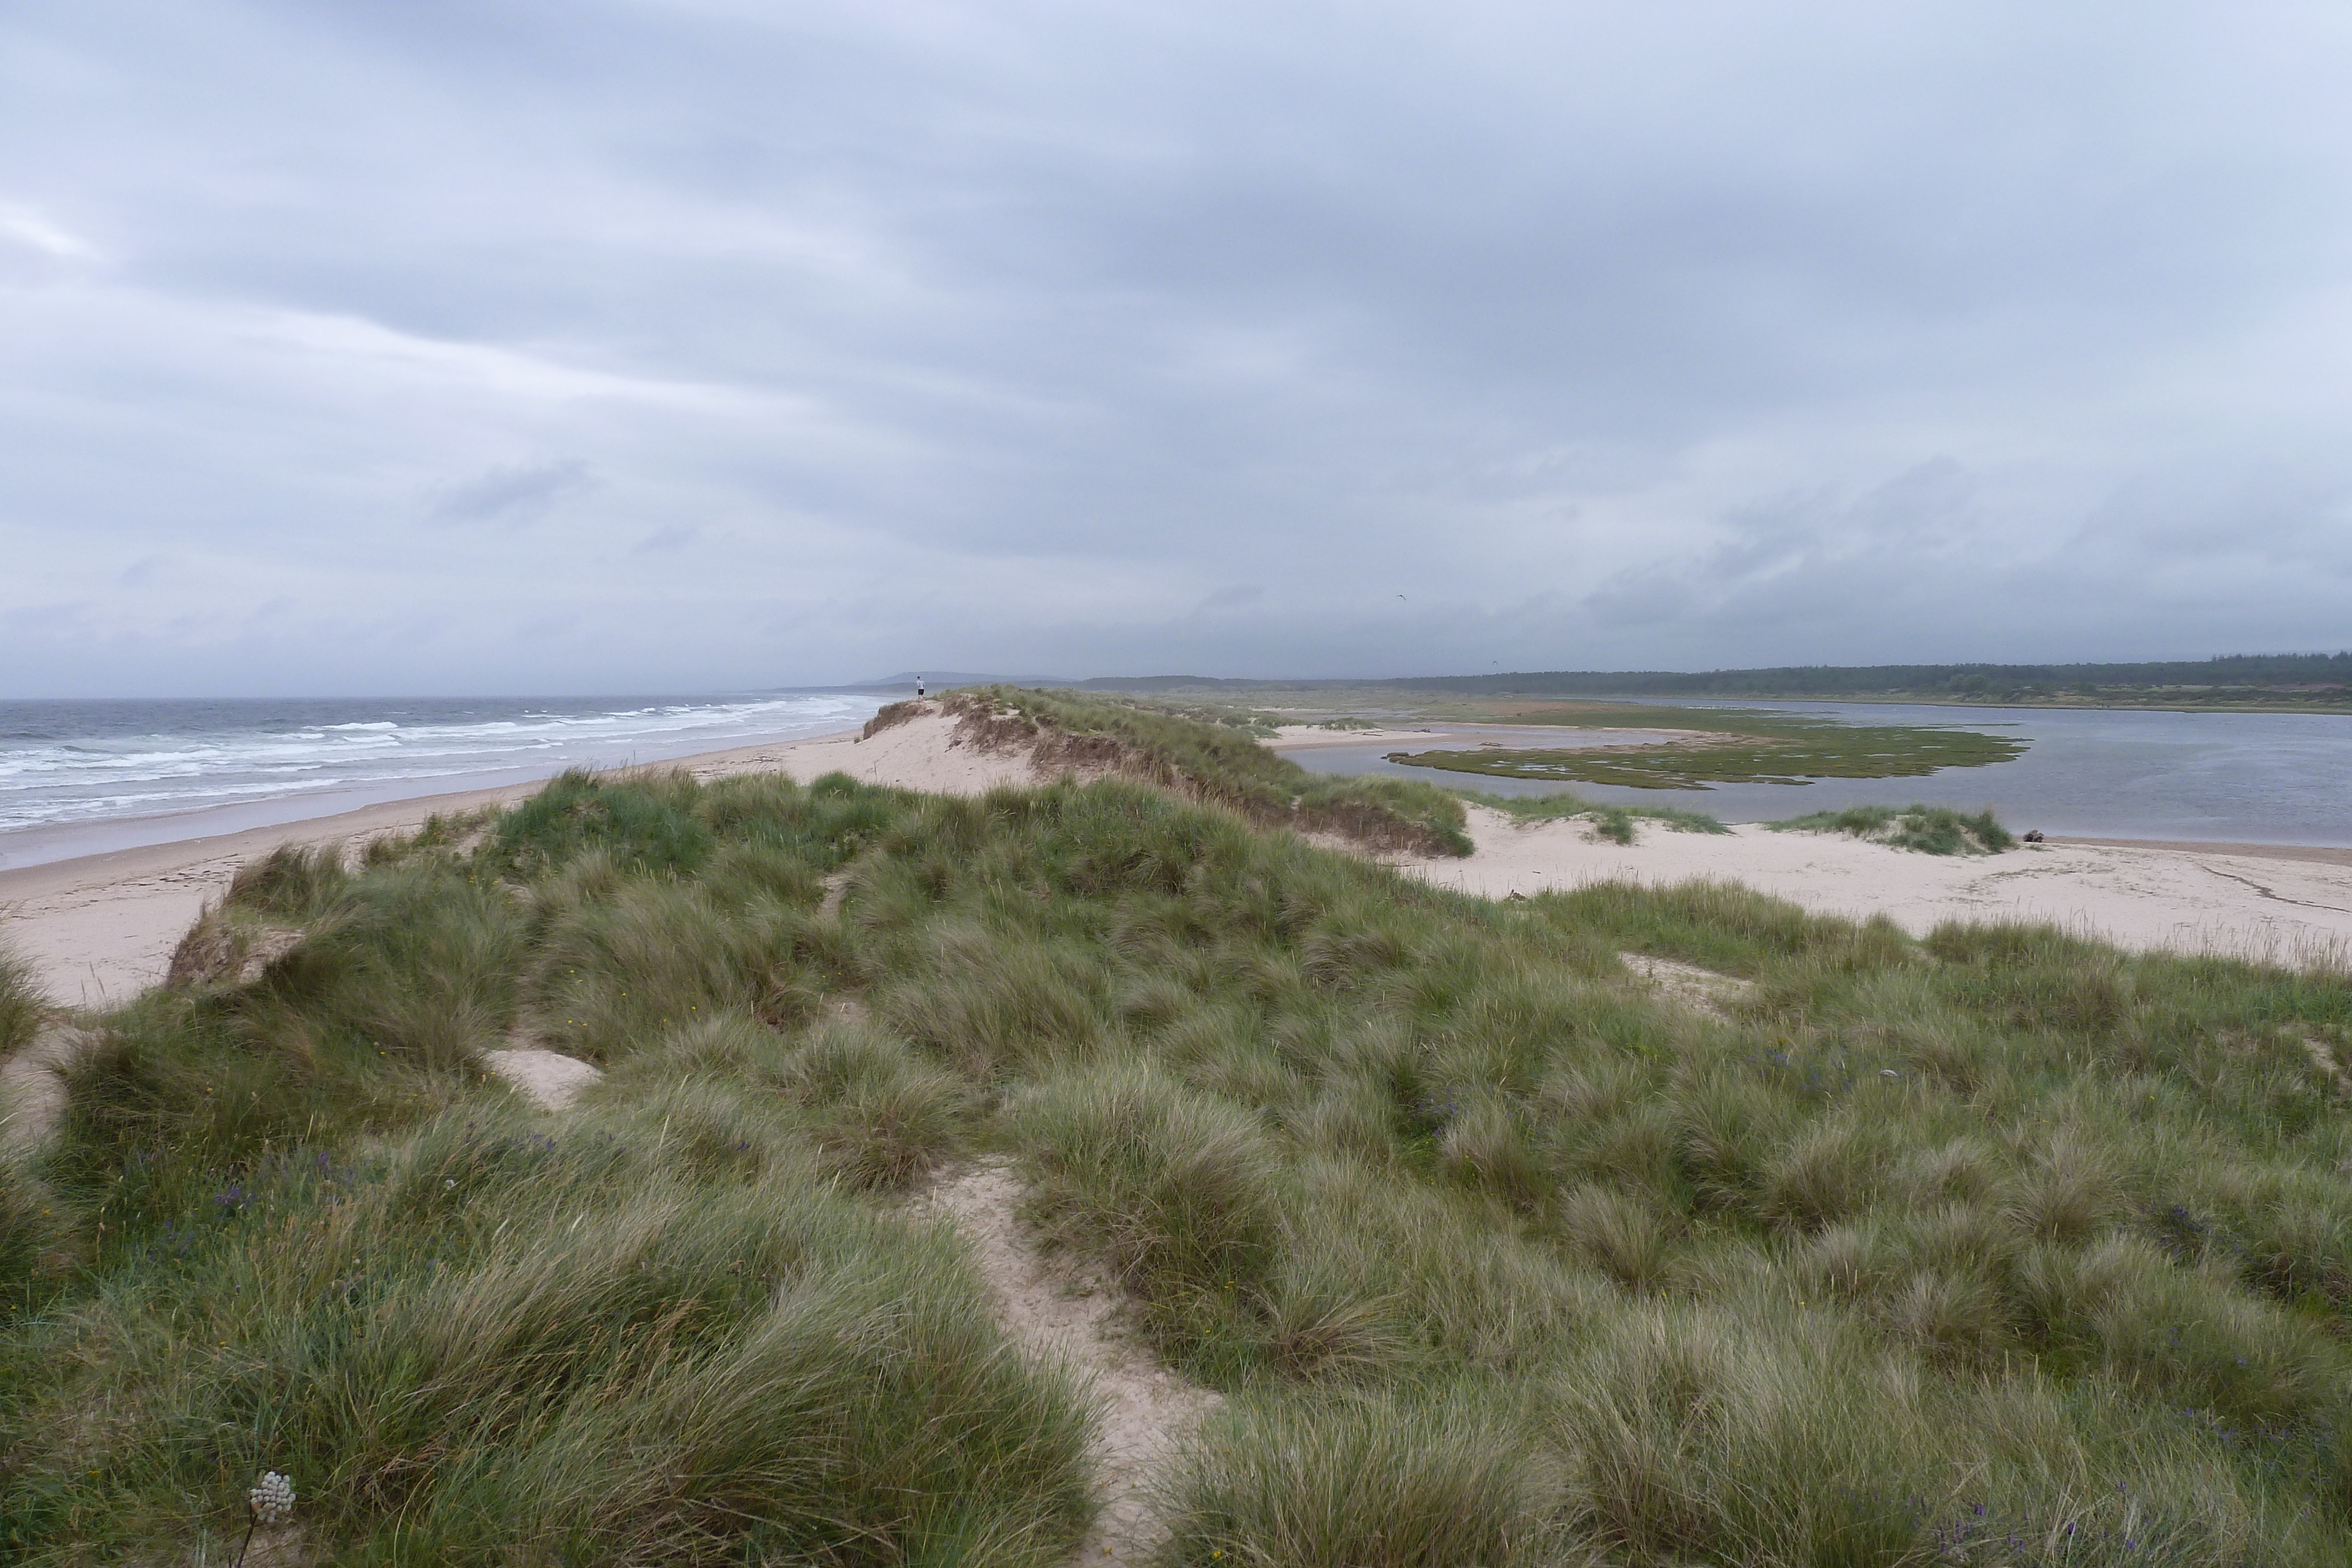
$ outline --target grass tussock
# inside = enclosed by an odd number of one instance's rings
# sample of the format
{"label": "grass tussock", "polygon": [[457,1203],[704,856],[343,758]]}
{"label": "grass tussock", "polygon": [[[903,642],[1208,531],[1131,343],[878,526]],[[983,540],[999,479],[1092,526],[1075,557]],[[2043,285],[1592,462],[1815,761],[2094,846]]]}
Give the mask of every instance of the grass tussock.
{"label": "grass tussock", "polygon": [[1729,834],[1730,829],[1712,815],[1678,808],[1606,805],[1591,803],[1567,792],[1533,796],[1507,796],[1470,789],[1455,790],[1463,800],[1504,813],[1523,823],[1580,820],[1588,821],[1594,835],[1627,846],[1636,841],[1638,824],[1654,823],[1669,831],[1716,835]]}
{"label": "grass tussock", "polygon": [[[2352,1138],[2334,1064],[2352,1025],[2341,976],[2109,950],[2045,927],[1951,925],[1921,940],[1707,883],[1477,903],[1116,779],[943,801],[855,782],[563,779],[526,806],[434,844],[400,844],[356,869],[289,859],[253,873],[225,908],[299,939],[250,978],[156,990],[103,1020],[56,1143],[6,1189],[0,1257],[22,1280],[0,1320],[0,1550],[31,1563],[222,1554],[260,1469],[293,1475],[307,1541],[339,1563],[1059,1562],[1087,1524],[1088,1406],[1058,1375],[1011,1352],[955,1236],[914,1214],[903,1195],[959,1158],[1009,1157],[1045,1243],[1117,1278],[1150,1345],[1230,1398],[1165,1483],[1171,1563],[2341,1563],[2352,1552]],[[479,1071],[478,1051],[522,1035],[596,1059],[605,1080],[562,1117],[533,1116]],[[1750,982],[1724,1017],[1662,1004],[1624,984],[1620,952],[1673,957]],[[38,1009],[0,979],[0,1030]]]}
{"label": "grass tussock", "polygon": [[1969,815],[1947,807],[1915,804],[1902,809],[1882,806],[1860,806],[1768,823],[1767,827],[1779,831],[1837,832],[1896,848],[1939,855],[1996,853],[2013,846],[2015,839],[1990,810]]}
{"label": "grass tussock", "polygon": [[1150,783],[1240,813],[1255,823],[1339,835],[1380,852],[1464,856],[1471,852],[1461,807],[1449,792],[1412,780],[1371,777],[1340,778],[1315,775],[1255,743],[1255,725],[1220,726],[1146,702],[1072,692],[993,686],[961,690],[946,699],[946,710],[960,716],[963,730],[982,746],[1014,742],[1032,747],[1040,768],[1109,773]]}
{"label": "grass tussock", "polygon": [[1171,1561],[1310,1568],[1434,1568],[1547,1563],[1547,1506],[1552,1492],[1532,1443],[1495,1413],[1492,1398],[1340,1394],[1301,1399],[1258,1398],[1238,1403],[1217,1416],[1199,1437],[1175,1500]]}
{"label": "grass tussock", "polygon": [[[32,1480],[24,1500],[65,1541],[134,1541],[159,1531],[230,1534],[238,1489],[264,1465],[302,1477],[313,1531],[345,1541],[344,1561],[694,1561],[744,1554],[870,1562],[943,1558],[987,1543],[1006,1561],[1048,1562],[1083,1518],[1083,1411],[1070,1389],[1004,1354],[983,1293],[947,1239],[889,1224],[813,1183],[782,1130],[740,1104],[730,1130],[766,1157],[729,1166],[679,1156],[680,1113],[583,1117],[554,1134],[477,1104],[436,1118],[359,1165],[289,1150],[263,1165],[194,1233],[144,1243],[175,1249],[175,1263],[97,1306],[82,1331],[103,1338],[142,1398],[91,1428],[62,1410],[36,1412],[28,1436],[67,1443],[104,1490]],[[207,1497],[218,1504],[185,1517],[173,1504]]]}
{"label": "grass tussock", "polygon": [[1246,1109],[1194,1090],[1141,1063],[1120,1061],[1056,1074],[1036,1086],[1013,1107],[1008,1131],[1031,1181],[1035,1218],[1044,1231],[1061,1244],[1100,1254],[1165,1326],[1260,1286],[1273,1260],[1276,1210],[1273,1182],[1277,1162],[1270,1139]]}
{"label": "grass tussock", "polygon": [[0,1061],[30,1044],[47,1010],[47,1004],[39,990],[33,963],[4,940],[0,940]]}

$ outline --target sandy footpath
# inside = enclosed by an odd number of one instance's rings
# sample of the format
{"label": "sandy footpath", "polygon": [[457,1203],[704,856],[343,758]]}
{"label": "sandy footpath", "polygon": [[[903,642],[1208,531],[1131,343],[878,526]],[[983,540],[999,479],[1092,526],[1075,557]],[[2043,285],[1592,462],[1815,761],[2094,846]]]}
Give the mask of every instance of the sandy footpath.
{"label": "sandy footpath", "polygon": [[1619,880],[1655,885],[1702,877],[1735,881],[1818,912],[1862,917],[1882,914],[1916,935],[1948,919],[2050,921],[2137,949],[2219,952],[2282,961],[2345,963],[2352,954],[2352,851],[2246,846],[2147,846],[2072,841],[2024,846],[1993,856],[1935,856],[1879,846],[1842,835],[1774,831],[1757,825],[1736,826],[1727,836],[1676,832],[1642,822],[1632,847],[1600,839],[1580,821],[1521,825],[1500,812],[1473,806],[1468,825],[1477,851],[1469,859],[1413,862],[1400,868],[1432,883],[1494,898]]}
{"label": "sandy footpath", "polygon": [[[2345,961],[2352,950],[2352,851],[2072,842],[2027,847],[1994,857],[1937,858],[1837,837],[1739,828],[1727,837],[1675,833],[1643,824],[1631,848],[1595,839],[1582,821],[1521,826],[1497,812],[1472,808],[1473,857],[1412,863],[1401,869],[1432,882],[1495,898],[1616,878],[1659,884],[1701,876],[1740,882],[1822,913],[1886,915],[1916,933],[1948,919],[2021,918],[2058,922],[2132,947],[2216,951],[2290,961]],[[386,804],[300,822],[0,872],[0,936],[29,956],[53,1000],[74,1006],[113,1006],[163,977],[172,949],[205,905],[224,893],[236,866],[281,844],[341,842],[354,851],[379,835],[415,830],[430,815],[515,802],[540,787],[524,784]],[[711,753],[659,765],[706,779],[778,770],[803,783],[836,770],[867,783],[965,795],[1034,779],[1027,758],[959,746],[953,721],[935,711],[860,741],[856,731]],[[1318,732],[1343,745],[1385,737],[1361,732]]]}

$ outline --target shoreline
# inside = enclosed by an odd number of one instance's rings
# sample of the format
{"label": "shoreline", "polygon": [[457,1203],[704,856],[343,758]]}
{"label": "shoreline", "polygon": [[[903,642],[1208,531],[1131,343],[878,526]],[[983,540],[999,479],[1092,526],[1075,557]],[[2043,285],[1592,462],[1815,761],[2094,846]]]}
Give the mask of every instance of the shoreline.
{"label": "shoreline", "polygon": [[[286,844],[315,845],[341,841],[352,852],[375,837],[418,829],[428,817],[513,804],[546,786],[552,775],[490,787],[381,800],[343,811],[0,869],[0,936],[33,964],[41,988],[52,1001],[68,1007],[101,1008],[118,1005],[163,977],[173,950],[209,901],[225,893],[238,865]],[[947,793],[977,793],[996,785],[1029,780],[1027,759],[961,751],[952,745],[953,721],[935,716],[894,727],[866,742],[859,727],[588,770],[612,775],[684,770],[703,780],[752,772],[782,771],[802,782],[836,770],[870,783]]]}
{"label": "shoreline", "polygon": [[574,768],[593,770],[660,766],[836,733],[829,726],[863,724],[869,711],[855,704],[852,708],[780,721],[775,727],[688,738],[651,732],[612,742],[575,737],[559,745],[540,745],[505,758],[467,757],[446,770],[370,777],[363,769],[342,778],[289,785],[280,792],[254,798],[179,802],[140,814],[96,816],[12,827],[0,831],[0,872],[85,858],[119,850],[171,844],[241,831],[320,821],[377,807],[400,807],[412,800],[536,785]]}
{"label": "shoreline", "polygon": [[2044,841],[2055,845],[2171,852],[2245,858],[2293,861],[2352,867],[2352,847],[2258,842],[2155,840],[2050,834]]}
{"label": "shoreline", "polygon": [[116,1005],[162,976],[173,948],[210,900],[225,891],[237,866],[288,843],[356,842],[421,827],[427,818],[519,801],[544,785],[541,779],[488,789],[425,796],[367,805],[340,813],[0,869],[0,936],[35,965],[42,988],[55,1002],[85,1007]]}
{"label": "shoreline", "polygon": [[[1836,835],[1768,832],[1750,825],[1721,838],[1644,830],[1633,848],[1599,841],[1574,821],[1526,825],[1472,806],[1473,857],[1400,865],[1403,873],[1494,898],[1622,879],[1655,884],[1697,878],[1738,883],[1822,914],[1885,915],[1920,932],[1947,918],[2052,919],[2127,946],[2262,956],[2315,954],[2340,966],[2352,940],[2352,848],[2054,836],[2025,855],[1947,859],[1913,854]],[[343,811],[0,869],[0,935],[32,962],[51,1000],[73,1008],[117,1006],[162,977],[176,943],[243,863],[283,845],[341,842],[353,852],[382,834],[415,831],[428,817],[511,805],[544,787],[546,778],[376,801]],[[1027,755],[971,751],[956,744],[954,721],[934,711],[863,739],[857,728],[600,769],[610,774],[681,769],[702,780],[774,770],[803,783],[837,770],[866,783],[964,796],[1034,781]]]}

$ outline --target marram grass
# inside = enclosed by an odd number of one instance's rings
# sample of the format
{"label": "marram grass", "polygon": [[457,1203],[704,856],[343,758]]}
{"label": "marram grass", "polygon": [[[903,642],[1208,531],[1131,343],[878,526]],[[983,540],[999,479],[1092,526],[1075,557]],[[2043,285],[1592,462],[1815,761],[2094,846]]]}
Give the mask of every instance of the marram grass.
{"label": "marram grass", "polygon": [[[1454,896],[1243,820],[1121,782],[935,800],[850,783],[569,778],[469,839],[394,844],[359,871],[282,862],[244,881],[234,906],[303,935],[257,976],[154,992],[110,1018],[39,1167],[41,1264],[0,1320],[0,1556],[28,1563],[230,1558],[261,1472],[291,1477],[306,1551],[350,1563],[1063,1563],[1091,1510],[1085,1394],[1010,1345],[955,1235],[905,1197],[961,1160],[1010,1159],[1040,1235],[1117,1275],[1155,1353],[1229,1396],[1160,1484],[1164,1564],[2336,1564],[2352,1559],[2352,1132],[2337,1074],[2352,1063],[2352,988],[2340,975],[2117,952],[2041,927],[1950,925],[1921,942],[1718,885],[1591,888],[1500,906]],[[533,1113],[474,1062],[516,1032],[596,1059],[607,1077],[562,1116]],[[1753,982],[1718,1017],[1627,985],[1620,952],[1669,956]]]}

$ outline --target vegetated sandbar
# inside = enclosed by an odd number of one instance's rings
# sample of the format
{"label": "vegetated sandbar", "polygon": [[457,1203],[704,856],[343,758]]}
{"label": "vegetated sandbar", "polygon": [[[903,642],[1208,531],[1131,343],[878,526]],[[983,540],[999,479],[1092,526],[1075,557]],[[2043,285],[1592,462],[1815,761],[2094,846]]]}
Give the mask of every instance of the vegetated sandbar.
{"label": "vegetated sandbar", "polygon": [[1947,726],[1853,725],[1811,716],[1710,709],[1630,708],[1596,714],[1570,706],[1512,716],[1517,725],[1579,728],[1654,719],[1667,729],[1659,745],[1632,751],[1614,746],[1543,744],[1389,753],[1388,761],[1433,769],[1518,779],[1584,782],[1641,789],[1706,789],[1713,783],[1800,782],[1817,778],[1901,778],[2013,760],[2026,750],[2025,741]]}
{"label": "vegetated sandbar", "polygon": [[[1698,878],[1741,883],[1821,914],[1886,915],[1915,933],[1948,920],[2020,919],[2054,922],[2127,946],[2340,962],[2352,946],[2352,850],[2072,842],[2030,847],[1992,857],[1931,857],[1846,838],[1738,827],[1724,836],[1675,833],[1643,823],[1629,846],[1608,841],[1581,821],[1521,824],[1498,812],[1472,807],[1467,826],[1476,852],[1466,858],[1391,857],[1407,874],[1496,899],[1615,880],[1660,884]],[[47,994],[68,1005],[113,1005],[162,978],[174,944],[242,863],[284,843],[362,845],[379,835],[414,831],[426,820],[517,802],[541,787],[530,784],[377,805],[330,818],[0,872],[0,930],[35,962]],[[862,739],[857,731],[714,752],[663,764],[705,779],[774,770],[803,782],[837,771],[867,783],[965,796],[1036,781],[1030,758],[1018,748],[987,749],[960,741],[957,721],[933,706],[918,716]],[[1287,743],[1381,744],[1391,733],[1306,731]]]}

